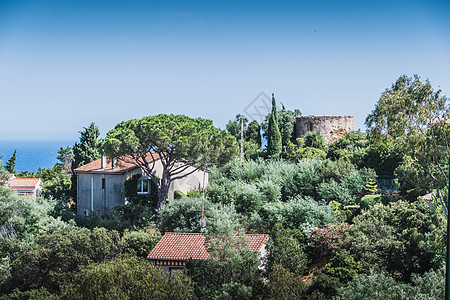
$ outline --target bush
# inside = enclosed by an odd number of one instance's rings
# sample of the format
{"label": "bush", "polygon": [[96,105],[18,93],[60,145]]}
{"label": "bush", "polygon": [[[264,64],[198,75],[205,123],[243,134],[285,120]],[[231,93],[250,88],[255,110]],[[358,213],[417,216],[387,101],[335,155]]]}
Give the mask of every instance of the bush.
{"label": "bush", "polygon": [[306,237],[304,233],[298,229],[286,229],[279,223],[274,226],[274,227],[270,234],[268,265],[268,270],[270,273],[274,269],[274,265],[280,265],[284,269],[298,276],[302,275],[307,270],[309,261],[305,251]]}
{"label": "bush", "polygon": [[134,255],[141,257],[146,257],[158,242],[161,238],[161,234],[158,232],[152,232],[148,233],[144,231],[125,231],[122,240],[123,253]]}
{"label": "bush", "polygon": [[385,272],[397,279],[409,283],[412,273],[421,274],[435,267],[438,262],[437,258],[442,257],[442,250],[445,246],[444,236],[439,228],[443,226],[429,208],[425,201],[419,201],[412,203],[400,201],[391,203],[387,207],[377,203],[370,209],[365,211],[360,215],[354,218],[354,224],[347,232],[343,246],[358,260],[362,263],[363,268],[372,268],[376,270]]}
{"label": "bush", "polygon": [[0,236],[7,238],[11,238],[15,237],[22,240],[31,240],[37,235],[50,232],[69,231],[76,229],[73,223],[69,224],[64,222],[59,218],[54,218],[49,215],[56,203],[54,200],[47,200],[41,197],[34,199],[30,197],[17,195],[8,190],[0,188]]}
{"label": "bush", "polygon": [[163,275],[161,269],[157,266],[150,265],[148,262],[141,258],[124,258],[114,260],[110,262],[90,265],[83,269],[75,276],[75,280],[64,287],[61,299],[194,299],[192,280],[182,273],[169,277]]}
{"label": "bush", "polygon": [[281,223],[283,227],[291,229],[300,228],[304,225],[306,225],[310,227],[323,226],[328,223],[332,223],[336,222],[336,218],[327,206],[321,206],[315,201],[310,198],[303,199],[299,197],[285,202],[278,202],[270,203],[261,208],[258,212],[254,212],[244,219],[243,222],[248,230],[250,230],[261,233],[262,232],[268,232],[274,227],[276,223]]}
{"label": "bush", "polygon": [[18,257],[11,263],[11,273],[14,286],[22,290],[33,289],[44,287],[51,292],[58,292],[61,284],[72,280],[75,274],[81,266],[86,265],[92,262],[99,262],[109,260],[117,256],[120,251],[120,238],[118,232],[114,231],[109,231],[103,228],[96,228],[93,230],[83,229],[63,234],[57,233],[40,235],[36,240],[36,248],[32,248],[27,246],[23,246]]}
{"label": "bush", "polygon": [[[202,199],[194,198],[186,198],[168,203],[160,212],[161,216],[161,223],[158,225],[161,232],[171,231],[178,232],[201,232],[202,230],[199,223],[201,217],[202,203]],[[240,228],[240,217],[236,212],[233,205],[224,205],[215,203],[211,203],[208,199],[205,199],[204,204],[204,214],[207,224],[206,231],[211,232],[220,232],[231,228]]]}
{"label": "bush", "polygon": [[405,299],[405,297],[409,292],[410,287],[405,284],[398,283],[392,278],[387,276],[382,273],[377,273],[371,270],[369,274],[361,274],[354,276],[352,280],[346,286],[341,288],[337,291],[336,300],[341,299],[349,300],[356,299],[354,300],[365,299],[378,299],[382,300],[387,299]]}
{"label": "bush", "polygon": [[0,300],[11,300],[38,299],[42,299],[55,300],[60,298],[57,295],[49,293],[45,288],[41,288],[39,289],[34,289],[26,291],[21,291],[17,289],[15,290],[11,293],[6,295],[2,295],[0,296]]}
{"label": "bush", "polygon": [[311,230],[308,234],[311,241],[314,252],[319,258],[328,256],[332,254],[338,248],[344,243],[344,233],[350,228],[350,224],[342,223],[337,225],[333,224],[328,224],[322,228],[318,227]]}
{"label": "bush", "polygon": [[377,195],[366,195],[361,198],[360,202],[360,206],[361,210],[365,209],[369,209],[373,207],[375,204],[380,203],[387,205],[389,202],[389,197],[385,195],[375,194]]}

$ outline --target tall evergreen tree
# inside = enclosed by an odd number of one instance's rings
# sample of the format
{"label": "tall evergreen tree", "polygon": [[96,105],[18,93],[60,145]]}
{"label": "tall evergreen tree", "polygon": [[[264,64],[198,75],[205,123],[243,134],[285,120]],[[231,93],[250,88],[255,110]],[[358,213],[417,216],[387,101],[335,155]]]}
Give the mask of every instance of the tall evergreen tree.
{"label": "tall evergreen tree", "polygon": [[268,126],[268,143],[267,150],[269,158],[274,158],[279,157],[282,151],[282,143],[280,131],[278,125],[278,117],[276,108],[276,104],[274,94],[272,94],[272,109],[271,113],[269,117]]}
{"label": "tall evergreen tree", "polygon": [[89,127],[84,129],[84,131],[80,131],[80,142],[75,143],[73,147],[73,151],[74,159],[72,166],[73,169],[86,164],[95,160],[101,157],[101,152],[100,147],[98,142],[98,138],[100,134],[98,127],[92,122]]}
{"label": "tall evergreen tree", "polygon": [[260,148],[261,146],[261,128],[257,121],[255,120],[254,120],[248,124],[247,130],[245,136],[246,141],[250,141],[256,143]]}
{"label": "tall evergreen tree", "polygon": [[14,173],[15,175],[15,169],[16,153],[16,149],[11,157],[7,162],[5,166],[5,169],[10,173]]}

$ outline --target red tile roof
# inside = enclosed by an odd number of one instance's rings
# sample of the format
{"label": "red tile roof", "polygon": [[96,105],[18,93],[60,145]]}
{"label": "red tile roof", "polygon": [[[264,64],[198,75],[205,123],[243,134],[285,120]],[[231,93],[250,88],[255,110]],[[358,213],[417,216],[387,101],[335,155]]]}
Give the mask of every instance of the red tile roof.
{"label": "red tile roof", "polygon": [[31,190],[35,189],[37,184],[40,182],[40,178],[13,178],[10,184],[10,188],[13,190]]}
{"label": "red tile roof", "polygon": [[[206,259],[211,256],[205,245],[205,235],[201,233],[182,233],[166,232],[164,235],[147,257],[147,259],[154,260],[176,260],[199,259]],[[266,234],[246,234],[247,240],[247,244],[252,251],[259,251],[269,236]]]}
{"label": "red tile roof", "polygon": [[[107,158],[106,161],[106,166],[103,168],[101,168],[101,158],[96,160],[92,162],[74,169],[74,172],[102,173],[125,173],[137,167],[130,157],[125,157],[125,156],[118,159],[117,167],[112,168],[112,161]],[[153,157],[155,160],[159,158],[159,154],[153,152]],[[150,162],[152,161],[150,153],[149,155],[148,153],[146,159]]]}

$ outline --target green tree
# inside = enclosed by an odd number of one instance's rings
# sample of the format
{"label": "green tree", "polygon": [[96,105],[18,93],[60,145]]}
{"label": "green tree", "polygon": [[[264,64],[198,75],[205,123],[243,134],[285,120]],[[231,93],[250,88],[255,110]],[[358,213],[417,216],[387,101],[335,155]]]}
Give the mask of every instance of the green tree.
{"label": "green tree", "polygon": [[[301,112],[298,108],[292,111],[285,108],[282,103],[282,110],[277,112],[278,118],[278,126],[280,131],[282,142],[282,146],[285,147],[288,145],[288,142],[295,142],[296,137],[295,136],[295,129],[296,117],[301,115]],[[268,120],[271,114],[270,112],[265,118],[265,119],[261,124],[261,128],[263,133],[262,136],[267,139],[268,137]]]}
{"label": "green tree", "polygon": [[267,137],[268,143],[267,150],[269,158],[275,158],[279,157],[282,151],[282,143],[280,131],[278,125],[278,117],[274,95],[272,93],[272,110],[269,116],[268,125],[268,132]]}
{"label": "green tree", "polygon": [[441,94],[441,90],[434,91],[428,80],[422,82],[419,76],[408,77],[403,74],[391,87],[383,92],[373,111],[366,119],[366,125],[371,135],[376,138],[386,136],[393,139],[394,143],[415,159],[413,167],[422,173],[424,178],[430,178],[430,189],[434,187],[444,187],[448,181],[448,159],[449,155],[447,135],[450,131],[447,122],[449,114],[447,104],[447,98]]}
{"label": "green tree", "polygon": [[256,120],[253,120],[253,121],[249,123],[247,129],[245,137],[246,141],[251,142],[253,142],[260,147],[261,147],[261,127]]}
{"label": "green tree", "polygon": [[108,261],[116,257],[120,253],[121,241],[118,232],[114,231],[109,231],[104,228],[96,228],[91,231],[87,229],[84,229],[63,233],[42,234],[36,239],[34,248],[28,247],[23,248],[18,258],[13,261],[11,273],[15,284],[22,290],[44,287],[53,292],[59,292],[60,286],[64,283],[72,281],[74,276],[82,266],[94,262],[101,262]]}
{"label": "green tree", "polygon": [[[165,204],[170,186],[173,181],[183,178],[197,170],[205,167],[207,163],[225,163],[238,153],[236,139],[226,132],[216,128],[212,125],[212,121],[199,118],[194,119],[183,115],[169,115],[162,114],[155,116],[148,116],[136,121],[136,119],[123,122],[107,133],[104,145],[105,153],[113,159],[127,155],[133,163],[142,168],[158,188],[158,208]],[[160,179],[155,174],[155,163],[148,163],[147,155],[160,159],[162,166],[162,174]],[[191,171],[187,172],[189,167],[193,167]]]}
{"label": "green tree", "polygon": [[98,139],[100,135],[100,132],[97,126],[92,122],[88,128],[84,127],[84,130],[79,132],[80,134],[80,141],[75,143],[73,147],[73,161],[72,168],[74,169],[91,162],[101,157],[101,150]]}
{"label": "green tree", "polygon": [[356,165],[360,168],[366,166],[366,162],[368,153],[369,141],[366,134],[358,130],[346,133],[345,136],[339,139],[333,143],[328,147],[327,158],[334,160],[345,159]]}
{"label": "green tree", "polygon": [[169,277],[163,276],[161,268],[151,265],[142,258],[130,257],[132,258],[121,258],[106,263],[92,264],[80,271],[76,276],[74,282],[66,283],[62,295],[61,299],[153,299],[157,300],[168,299],[195,299],[192,282],[189,277],[182,273]]}
{"label": "green tree", "polygon": [[304,140],[306,148],[307,147],[318,148],[316,149],[324,150],[325,148],[325,144],[324,140],[322,136],[316,132],[308,132],[305,137]]}
{"label": "green tree", "polygon": [[295,129],[296,116],[301,114],[296,111],[295,112],[288,110],[285,109],[284,105],[282,105],[282,109],[278,114],[278,126],[280,131],[281,137],[281,142],[283,147],[286,147],[287,143],[293,140]]}
{"label": "green tree", "polygon": [[45,169],[38,172],[37,175],[42,177],[44,180],[44,187],[42,195],[47,198],[52,197],[59,200],[63,203],[71,202],[73,195],[71,191],[72,187],[71,172],[72,152],[70,147],[61,148],[57,151],[58,155],[57,158],[60,162],[54,165],[51,171]]}
{"label": "green tree", "polygon": [[236,116],[234,121],[228,120],[230,121],[226,124],[226,128],[228,132],[232,135],[239,141],[240,141],[241,137],[241,120],[243,121],[244,133],[244,137],[247,129],[248,121],[248,120],[244,115],[238,114]]}
{"label": "green tree", "polygon": [[195,285],[195,293],[199,299],[249,299],[254,298],[261,293],[263,284],[259,274],[258,266],[260,263],[256,253],[249,249],[247,245],[246,238],[242,232],[237,233],[231,232],[207,235],[206,241],[210,246],[207,251],[211,253],[211,257],[205,260],[189,260],[186,264],[189,274]]}
{"label": "green tree", "polygon": [[2,157],[1,153],[0,155],[0,188],[2,187],[8,182],[10,175],[3,167],[3,163],[1,159]]}
{"label": "green tree", "polygon": [[10,173],[16,174],[15,173],[15,169],[16,153],[16,149],[13,154],[9,160],[7,162],[5,166],[5,169]]}

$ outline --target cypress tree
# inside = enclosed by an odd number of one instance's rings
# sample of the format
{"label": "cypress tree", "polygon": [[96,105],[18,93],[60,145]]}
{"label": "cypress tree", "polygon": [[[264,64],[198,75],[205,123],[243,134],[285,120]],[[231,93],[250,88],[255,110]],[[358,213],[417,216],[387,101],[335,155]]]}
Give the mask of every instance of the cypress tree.
{"label": "cypress tree", "polygon": [[10,173],[14,173],[15,175],[15,169],[16,153],[16,149],[13,154],[6,164],[5,167],[5,169]]}
{"label": "cypress tree", "polygon": [[279,157],[282,151],[282,143],[280,131],[278,125],[278,117],[276,108],[276,104],[274,94],[272,94],[272,110],[269,117],[268,124],[268,143],[267,150],[269,158],[275,158]]}

